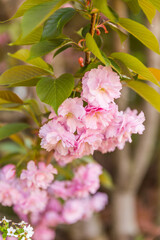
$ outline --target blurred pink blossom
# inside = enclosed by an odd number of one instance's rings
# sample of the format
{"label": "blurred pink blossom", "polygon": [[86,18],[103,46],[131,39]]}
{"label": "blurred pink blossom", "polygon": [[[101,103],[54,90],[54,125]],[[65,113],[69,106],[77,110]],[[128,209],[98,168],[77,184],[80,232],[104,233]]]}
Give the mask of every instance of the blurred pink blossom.
{"label": "blurred pink blossom", "polygon": [[22,170],[22,172],[20,178],[22,180],[26,180],[27,186],[30,187],[35,187],[44,189],[48,189],[47,188],[53,180],[54,178],[53,174],[57,174],[57,169],[53,168],[54,167],[50,164],[46,166],[44,162],[40,162],[38,163],[38,167],[36,166],[34,161],[30,161],[27,166],[27,170]]}
{"label": "blurred pink blossom", "polygon": [[37,226],[34,230],[35,231],[33,237],[34,240],[54,240],[55,238],[55,231],[52,229],[51,229],[45,225],[43,224],[41,224]]}
{"label": "blurred pink blossom", "polygon": [[15,179],[16,169],[15,170],[15,165],[11,164],[7,164],[9,165],[6,165],[1,169],[0,174],[0,179],[6,181],[11,181]]}

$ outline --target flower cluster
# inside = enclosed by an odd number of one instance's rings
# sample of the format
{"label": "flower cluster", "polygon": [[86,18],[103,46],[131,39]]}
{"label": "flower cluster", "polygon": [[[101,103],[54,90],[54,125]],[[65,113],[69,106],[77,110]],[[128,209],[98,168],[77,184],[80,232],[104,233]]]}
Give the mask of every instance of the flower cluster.
{"label": "flower cluster", "polygon": [[[60,224],[71,224],[76,222],[79,220],[88,218],[95,212],[101,211],[107,203],[107,195],[103,193],[96,193],[99,187],[99,177],[102,172],[101,166],[97,163],[90,163],[78,166],[73,169],[74,177],[70,180],[66,180],[62,181],[54,180],[54,174],[57,174],[57,170],[51,164],[47,165],[43,162],[40,162],[36,165],[34,161],[30,161],[27,165],[27,169],[23,169],[19,178],[16,175],[16,170],[14,165],[12,164],[7,165],[0,169],[0,203],[5,206],[12,206],[17,215],[24,221],[29,221],[34,226],[35,232],[33,238],[35,240],[53,240],[55,236],[54,228]],[[21,235],[20,240],[29,240],[31,237],[31,232],[30,226],[24,226],[23,234],[25,234],[25,238]],[[11,226],[8,230],[8,236],[14,237],[18,233]],[[92,196],[91,194],[96,194]]]}
{"label": "flower cluster", "polygon": [[[58,117],[53,111],[50,115],[50,121],[42,126],[39,132],[39,135],[42,139],[41,146],[48,151],[54,150],[54,157],[60,165],[64,165],[77,158],[82,158],[83,156],[92,154],[96,149],[104,153],[114,151],[116,147],[123,149],[125,144],[127,141],[131,142],[131,135],[137,133],[142,134],[144,130],[143,123],[145,119],[142,111],[139,115],[136,110],[131,111],[129,108],[124,112],[118,111],[118,107],[114,100],[120,97],[121,84],[119,76],[109,67],[98,66],[98,69],[93,69],[85,74],[82,80],[82,91],[81,98],[72,98],[66,99],[58,109]],[[84,108],[84,101],[88,104]]]}
{"label": "flower cluster", "polygon": [[[6,217],[3,217],[2,221],[0,221],[0,230],[3,234],[2,233],[3,240],[7,238],[5,237],[9,237],[11,239],[17,239],[18,237],[18,240],[30,240],[34,233],[33,228],[27,223],[23,221],[19,223],[15,223],[10,220],[6,219]],[[10,223],[11,222],[13,223]]]}
{"label": "flower cluster", "polygon": [[66,200],[69,198],[84,198],[89,196],[89,194],[95,194],[99,188],[100,186],[99,180],[99,176],[102,174],[102,170],[101,166],[96,163],[90,163],[86,165],[83,165],[74,170],[74,176],[72,180],[73,181],[55,181],[50,187],[50,191],[54,190],[53,191],[55,196],[63,199]]}

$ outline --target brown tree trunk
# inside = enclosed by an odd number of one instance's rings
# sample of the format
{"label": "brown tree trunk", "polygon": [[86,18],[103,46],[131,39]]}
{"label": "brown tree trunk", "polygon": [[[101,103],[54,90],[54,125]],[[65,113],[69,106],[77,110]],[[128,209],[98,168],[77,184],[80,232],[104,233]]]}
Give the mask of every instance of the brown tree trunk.
{"label": "brown tree trunk", "polygon": [[[146,128],[144,135],[140,137],[136,147],[134,156],[131,155],[130,149],[130,145],[126,144],[124,151],[116,151],[117,165],[117,172],[116,185],[115,189],[113,193],[112,206],[113,225],[113,229],[112,236],[113,240],[130,240],[135,239],[140,230],[139,229],[137,216],[136,195],[138,190],[149,167],[154,151],[154,147],[156,140],[156,136],[158,125],[158,114],[155,109],[145,102],[143,108],[146,118],[145,124]],[[122,17],[127,17],[126,7],[122,1],[114,0],[114,9],[117,9],[121,16]],[[156,67],[159,68],[160,66],[157,59],[158,55],[150,51],[148,58],[148,64],[152,63],[152,67]],[[124,88],[125,97],[123,93],[119,103],[120,108],[125,108],[127,104],[127,99],[126,95],[129,95],[127,91]],[[122,48],[116,36],[115,41],[115,51],[122,51]],[[155,35],[159,32],[159,39],[160,37],[160,29],[156,29],[156,26],[159,26],[158,17],[154,23],[155,29],[156,30],[152,29]],[[125,51],[127,52],[129,48],[129,45],[125,44]]]}
{"label": "brown tree trunk", "polygon": [[[116,187],[113,193],[112,200],[112,211],[113,227],[112,236],[113,240],[128,240],[133,239],[138,234],[139,230],[137,221],[136,208],[136,197],[135,193],[128,188],[128,183],[130,176],[131,158],[130,151],[130,147],[127,143],[123,151],[116,151],[116,155],[117,161],[116,159],[117,168]],[[129,52],[129,39],[123,45],[123,49],[119,37],[115,33],[113,43],[114,41],[114,51],[122,52]],[[120,17],[128,17],[128,13],[127,11],[126,4],[118,0],[114,0],[113,5],[114,9],[118,11]],[[128,104],[129,92],[129,88],[123,88],[121,98],[119,101],[119,109],[125,109]]]}

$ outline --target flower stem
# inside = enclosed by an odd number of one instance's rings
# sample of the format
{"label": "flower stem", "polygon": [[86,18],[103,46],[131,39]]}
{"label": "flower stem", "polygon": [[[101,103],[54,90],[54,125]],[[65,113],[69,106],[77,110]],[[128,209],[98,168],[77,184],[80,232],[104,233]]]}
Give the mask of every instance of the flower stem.
{"label": "flower stem", "polygon": [[[91,24],[90,33],[92,36],[93,38],[95,31],[95,27],[97,15],[97,13],[92,13],[91,16]],[[85,65],[88,65],[90,62],[90,58],[91,52],[89,51],[86,52],[85,61]]]}

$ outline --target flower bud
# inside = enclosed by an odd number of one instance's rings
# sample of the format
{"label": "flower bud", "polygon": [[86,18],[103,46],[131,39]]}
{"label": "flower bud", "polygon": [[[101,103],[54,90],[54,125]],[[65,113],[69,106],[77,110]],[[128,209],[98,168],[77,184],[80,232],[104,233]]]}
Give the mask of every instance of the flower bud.
{"label": "flower bud", "polygon": [[81,56],[78,60],[81,67],[84,67],[84,60]]}

